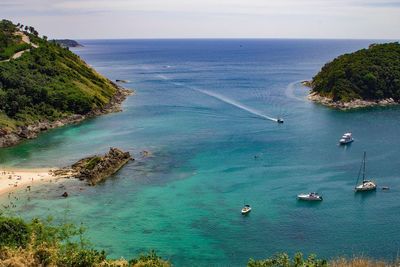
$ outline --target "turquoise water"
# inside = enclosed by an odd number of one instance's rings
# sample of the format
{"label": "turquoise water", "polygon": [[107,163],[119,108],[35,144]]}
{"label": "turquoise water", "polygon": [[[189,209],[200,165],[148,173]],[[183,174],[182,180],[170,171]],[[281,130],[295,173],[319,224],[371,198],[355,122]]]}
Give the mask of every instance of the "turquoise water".
{"label": "turquoise water", "polygon": [[[83,222],[89,227],[88,235],[96,246],[104,248],[112,258],[130,258],[151,248],[178,266],[244,266],[250,258],[263,259],[277,252],[316,254],[321,257],[362,254],[381,259],[391,259],[397,255],[400,244],[400,214],[399,157],[400,109],[396,107],[374,108],[343,112],[330,109],[305,100],[308,89],[301,86],[300,81],[311,79],[326,62],[341,54],[364,48],[377,40],[265,40],[81,40],[85,47],[73,50],[99,72],[113,80],[120,79],[131,80],[123,86],[137,91],[123,103],[123,112],[104,116],[54,130],[14,147],[0,150],[0,161],[3,166],[31,168],[68,165],[85,156],[106,152],[111,145],[127,150],[138,160],[128,164],[108,180],[94,187],[86,187],[74,180],[63,182],[65,189],[58,184],[35,187],[32,192],[19,191],[20,199],[16,201],[17,207],[8,212],[25,218],[53,216],[56,221],[66,217],[75,222]],[[367,150],[367,175],[378,181],[379,189],[375,192],[357,195],[353,191],[363,152]],[[296,200],[296,194],[318,191],[324,198],[323,203],[304,203]],[[343,147],[337,146],[339,138],[350,130],[356,139],[353,144]],[[244,201],[254,209],[247,217],[240,214]],[[144,150],[150,151],[155,157],[142,158],[139,153]],[[283,117],[286,123],[280,124],[267,118]],[[59,197],[66,190],[71,195],[66,199]],[[382,191],[380,186],[389,186],[390,190]],[[3,196],[1,202],[11,201]]]}

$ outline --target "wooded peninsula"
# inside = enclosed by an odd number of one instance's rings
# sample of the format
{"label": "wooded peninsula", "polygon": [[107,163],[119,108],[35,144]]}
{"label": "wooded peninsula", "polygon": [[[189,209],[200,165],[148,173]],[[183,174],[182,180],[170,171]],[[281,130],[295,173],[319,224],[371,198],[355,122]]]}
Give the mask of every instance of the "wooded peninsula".
{"label": "wooded peninsula", "polygon": [[309,82],[302,83],[312,88],[309,99],[327,105],[342,109],[373,105],[376,104],[391,104],[399,102],[400,98],[400,45],[397,41],[393,43],[377,44],[371,44],[368,49],[364,49],[348,54],[341,55],[332,61],[324,65],[319,73]]}

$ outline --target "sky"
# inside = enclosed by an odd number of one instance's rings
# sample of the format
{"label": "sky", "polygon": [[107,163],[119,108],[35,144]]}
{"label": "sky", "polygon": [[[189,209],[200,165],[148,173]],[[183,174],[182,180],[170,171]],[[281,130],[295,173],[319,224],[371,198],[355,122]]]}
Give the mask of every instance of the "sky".
{"label": "sky", "polygon": [[328,38],[373,39],[400,39],[400,0],[0,0],[0,18],[35,27],[41,35],[45,35],[51,38],[91,39],[134,38]]}

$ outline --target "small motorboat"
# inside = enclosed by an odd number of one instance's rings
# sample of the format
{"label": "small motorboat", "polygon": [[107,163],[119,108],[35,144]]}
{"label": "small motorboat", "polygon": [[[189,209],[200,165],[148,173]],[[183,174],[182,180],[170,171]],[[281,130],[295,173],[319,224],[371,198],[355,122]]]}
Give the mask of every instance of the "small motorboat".
{"label": "small motorboat", "polygon": [[251,209],[250,205],[247,205],[247,203],[241,211],[242,214],[246,214],[250,212],[251,210]]}
{"label": "small motorboat", "polygon": [[354,138],[352,137],[352,133],[345,133],[339,141],[339,144],[343,145],[348,144],[354,141]]}
{"label": "small motorboat", "polygon": [[284,120],[282,118],[278,118],[277,121],[279,123],[284,123]]}
{"label": "small motorboat", "polygon": [[317,201],[321,201],[323,200],[322,196],[318,195],[318,193],[314,193],[316,192],[312,193],[306,194],[301,194],[296,197],[300,200]]}
{"label": "small motorboat", "polygon": [[383,190],[388,190],[390,188],[388,187],[382,187]]}

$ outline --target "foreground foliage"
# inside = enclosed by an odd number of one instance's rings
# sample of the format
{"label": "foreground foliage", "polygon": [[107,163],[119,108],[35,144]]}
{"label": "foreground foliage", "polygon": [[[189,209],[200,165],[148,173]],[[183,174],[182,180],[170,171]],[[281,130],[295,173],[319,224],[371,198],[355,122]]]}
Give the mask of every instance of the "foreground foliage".
{"label": "foreground foliage", "polygon": [[78,227],[71,224],[62,224],[58,226],[52,225],[50,219],[44,222],[35,217],[29,224],[18,218],[3,217],[0,213],[0,266],[101,266],[152,266],[157,267],[172,266],[168,261],[164,261],[153,251],[147,255],[142,255],[138,258],[134,258],[128,261],[123,259],[119,260],[108,259],[104,250],[100,252],[93,248],[84,235],[84,228],[82,225]]}
{"label": "foreground foliage", "polygon": [[370,45],[368,49],[363,49],[350,54],[346,54],[342,55],[325,65],[317,75],[313,79],[313,91],[318,92],[319,95],[328,97],[336,101],[348,102],[353,99],[376,100],[391,98],[398,101],[400,100],[400,44],[396,41],[395,43],[377,44]]}
{"label": "foreground foliage", "polygon": [[313,254],[308,257],[307,260],[303,260],[302,253],[297,253],[291,261],[290,257],[285,253],[281,254],[277,254],[264,261],[257,261],[257,262],[252,259],[250,259],[247,266],[250,267],[274,267],[272,266],[281,267],[328,267],[329,265],[325,259],[315,259],[316,255]]}
{"label": "foreground foliage", "polygon": [[[134,266],[168,267],[173,265],[170,262],[162,260],[153,250],[148,254],[144,254],[129,260],[122,259],[118,260],[108,259],[105,250],[97,251],[85,236],[85,227],[82,225],[77,226],[69,223],[64,223],[56,226],[52,222],[51,218],[45,221],[35,218],[28,223],[19,218],[8,217],[2,216],[0,211],[0,267],[21,266],[29,266],[33,267],[46,266]],[[328,263],[326,259],[318,259],[312,254],[304,261],[302,253],[297,253],[292,260],[286,253],[275,255],[266,260],[256,261],[250,258],[247,267],[346,267],[399,266],[399,261],[390,264],[386,262],[369,259],[364,257],[338,258],[333,260]]]}
{"label": "foreground foliage", "polygon": [[330,262],[330,267],[398,267],[400,263],[398,260],[390,264],[384,261],[375,260],[362,257],[355,256],[350,259],[344,258],[342,258],[336,259]]}
{"label": "foreground foliage", "polygon": [[[63,48],[54,42],[48,42],[47,37],[39,38],[35,30],[22,32],[21,28],[4,19],[0,24],[0,57],[10,57],[16,50],[23,50],[27,45],[31,49],[18,58],[0,62],[0,128],[12,130],[19,126],[34,123],[45,119],[54,120],[68,114],[85,114],[96,108],[102,108],[104,104],[108,102],[116,90],[111,82],[96,72],[67,48]],[[21,36],[15,33],[23,34],[29,37],[30,41],[39,46],[36,48],[21,41]]]}

